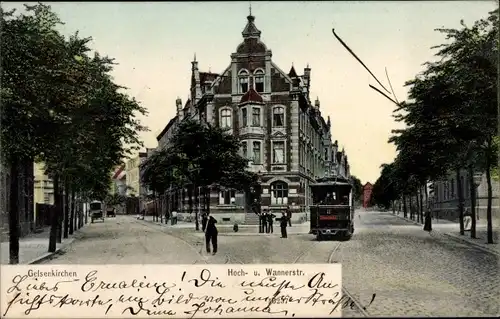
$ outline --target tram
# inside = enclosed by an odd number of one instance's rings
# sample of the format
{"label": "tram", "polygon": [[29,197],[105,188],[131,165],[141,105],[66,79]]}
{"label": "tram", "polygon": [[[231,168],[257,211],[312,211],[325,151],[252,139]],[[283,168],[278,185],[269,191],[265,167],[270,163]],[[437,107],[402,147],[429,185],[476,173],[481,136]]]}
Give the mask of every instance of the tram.
{"label": "tram", "polygon": [[328,238],[336,238],[344,240],[350,240],[354,232],[354,215],[353,188],[349,180],[338,176],[336,177],[327,177],[318,179],[316,183],[310,185],[313,198],[313,203],[309,206],[310,214],[310,233],[316,235],[316,239],[320,240]]}

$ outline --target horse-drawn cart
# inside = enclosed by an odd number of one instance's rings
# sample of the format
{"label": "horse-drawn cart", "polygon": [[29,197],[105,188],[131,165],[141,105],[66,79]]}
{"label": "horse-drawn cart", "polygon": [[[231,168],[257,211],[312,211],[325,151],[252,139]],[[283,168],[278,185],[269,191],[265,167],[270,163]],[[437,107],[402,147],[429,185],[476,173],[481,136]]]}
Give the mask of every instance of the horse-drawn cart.
{"label": "horse-drawn cart", "polygon": [[94,223],[94,220],[102,220],[100,221],[104,222],[103,206],[102,202],[98,201],[94,201],[90,203],[90,211],[91,223]]}

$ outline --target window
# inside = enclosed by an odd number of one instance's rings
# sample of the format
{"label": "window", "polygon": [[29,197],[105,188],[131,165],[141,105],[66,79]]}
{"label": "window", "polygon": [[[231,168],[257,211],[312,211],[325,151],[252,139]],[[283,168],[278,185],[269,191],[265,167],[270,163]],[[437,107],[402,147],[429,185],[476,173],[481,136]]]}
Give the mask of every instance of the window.
{"label": "window", "polygon": [[324,153],[324,160],[327,161],[328,161],[328,150],[329,149],[325,148]]}
{"label": "window", "polygon": [[243,141],[242,144],[242,157],[244,158],[248,158],[248,146],[246,141]]}
{"label": "window", "polygon": [[253,163],[256,164],[261,164],[261,142],[257,141],[254,141],[253,144],[253,151],[252,149],[253,155]]}
{"label": "window", "polygon": [[264,73],[263,71],[259,69],[260,70],[256,70],[254,74],[255,78],[255,90],[260,93],[263,92],[264,92]]}
{"label": "window", "polygon": [[285,163],[285,142],[283,141],[274,141],[272,142],[273,146],[273,163],[276,164],[281,164]]}
{"label": "window", "polygon": [[50,194],[48,193],[44,193],[44,203],[46,204],[50,204]]}
{"label": "window", "polygon": [[284,125],[284,108],[282,107],[275,107],[273,110],[273,126],[276,127],[283,127]]}
{"label": "window", "polygon": [[234,205],[235,203],[235,191],[233,190],[224,190],[219,193],[219,205]]}
{"label": "window", "polygon": [[244,93],[248,91],[249,87],[249,80],[248,75],[249,75],[248,71],[244,70],[241,70],[239,73],[239,93]]}
{"label": "window", "polygon": [[245,127],[248,125],[248,117],[247,110],[246,108],[242,108],[241,110],[242,118],[242,125],[240,126]]}
{"label": "window", "polygon": [[253,109],[252,107],[252,126],[260,126],[260,108],[258,108],[254,107]]}
{"label": "window", "polygon": [[223,128],[230,128],[232,127],[231,122],[231,110],[229,109],[223,109],[222,111],[221,109],[220,127]]}
{"label": "window", "polygon": [[288,203],[288,185],[285,183],[281,181],[276,181],[271,184],[271,204],[278,205],[287,205]]}

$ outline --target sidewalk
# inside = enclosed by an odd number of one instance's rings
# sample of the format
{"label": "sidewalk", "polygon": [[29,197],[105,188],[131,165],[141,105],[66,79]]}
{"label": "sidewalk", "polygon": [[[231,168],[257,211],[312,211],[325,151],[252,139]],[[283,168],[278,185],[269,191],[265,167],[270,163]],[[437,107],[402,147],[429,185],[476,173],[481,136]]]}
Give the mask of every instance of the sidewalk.
{"label": "sidewalk", "polygon": [[[217,224],[217,228],[220,236],[245,236],[264,235],[259,233],[259,225],[238,225],[238,232],[234,232],[232,224]],[[167,224],[153,221],[152,216],[146,216],[144,220],[146,222],[158,225],[172,229],[182,229],[186,228],[190,229],[195,230],[195,222],[183,222],[179,221],[176,225],[171,225],[170,222]],[[310,229],[309,223],[304,223],[300,224],[292,224],[292,227],[287,227],[287,232],[289,235],[298,234],[308,234]],[[274,233],[271,235],[280,235],[280,230],[279,223],[277,222],[273,224]],[[201,223],[200,228],[201,230]]]}
{"label": "sidewalk", "polygon": [[[432,219],[432,226],[433,232],[440,233],[454,240],[475,246],[485,251],[500,255],[500,247],[498,244],[498,234],[494,226],[493,235],[494,244],[487,244],[487,228],[486,221],[482,220],[478,221],[476,228],[476,238],[474,239],[470,237],[470,231],[466,231],[464,235],[460,235],[459,224],[448,220],[438,219]],[[392,216],[399,218],[419,226],[423,226],[423,224],[402,216],[403,215],[394,215],[388,212]]]}
{"label": "sidewalk", "polygon": [[[58,243],[56,247],[56,252],[50,254],[48,251],[50,227],[46,227],[43,232],[30,234],[25,237],[19,239],[19,264],[37,264],[54,255],[61,253],[63,249],[70,245],[75,240],[75,236],[79,231],[74,232],[73,235],[69,235],[67,239],[62,238],[62,243]],[[9,264],[9,241],[1,243],[0,254],[1,252],[1,265]]]}

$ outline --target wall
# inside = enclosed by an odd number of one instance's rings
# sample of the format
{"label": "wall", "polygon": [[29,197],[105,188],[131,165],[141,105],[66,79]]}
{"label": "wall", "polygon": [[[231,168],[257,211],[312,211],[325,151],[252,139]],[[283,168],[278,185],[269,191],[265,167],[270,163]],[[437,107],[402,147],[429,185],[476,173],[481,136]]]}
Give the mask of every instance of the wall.
{"label": "wall", "polygon": [[[458,198],[456,176],[454,173],[449,175],[446,180],[434,182],[434,201],[433,206],[436,216],[443,219],[456,220],[458,219]],[[487,185],[486,176],[484,173],[477,191],[476,210],[478,220],[486,220],[487,200]],[[500,191],[498,181],[492,180],[493,195],[492,208],[493,219],[500,220],[499,213],[499,197]],[[471,201],[469,184],[464,182],[464,207],[470,209]],[[468,181],[467,173],[466,171],[462,171],[460,176],[464,181]]]}

